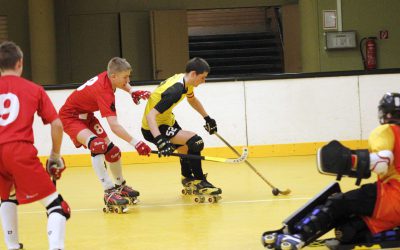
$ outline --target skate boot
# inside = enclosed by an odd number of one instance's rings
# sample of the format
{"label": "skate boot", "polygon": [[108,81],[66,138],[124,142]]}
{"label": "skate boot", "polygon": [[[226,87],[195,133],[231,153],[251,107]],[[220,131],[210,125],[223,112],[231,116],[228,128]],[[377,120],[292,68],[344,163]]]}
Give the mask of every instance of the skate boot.
{"label": "skate boot", "polygon": [[194,187],[193,194],[197,196],[196,198],[195,196],[195,202],[199,202],[200,203],[204,202],[206,198],[209,203],[215,203],[219,201],[222,197],[219,195],[223,192],[222,191],[221,189],[216,187],[209,182],[207,180],[207,174],[205,174],[203,179],[201,180],[195,180],[191,183]]}
{"label": "skate boot", "polygon": [[127,210],[127,206],[130,202],[128,200],[121,196],[118,189],[114,187],[105,191],[104,195],[104,199],[105,207],[103,208],[103,212],[106,213],[125,213]]}
{"label": "skate boot", "polygon": [[296,250],[300,249],[304,246],[304,242],[302,241],[301,236],[296,234],[292,235],[283,233],[278,231],[274,231],[276,232],[267,232],[263,234],[262,241],[263,244],[266,249],[288,250]]}
{"label": "skate boot", "polygon": [[121,185],[116,185],[116,188],[119,192],[121,196],[129,201],[129,205],[133,205],[137,204],[139,200],[136,198],[140,195],[139,191],[134,190],[133,188],[127,185],[125,179]]}
{"label": "skate boot", "polygon": [[188,177],[182,176],[181,178],[181,182],[183,186],[182,193],[184,195],[192,195],[194,190],[193,181],[196,180],[192,177]]}
{"label": "skate boot", "polygon": [[21,243],[19,243],[19,247],[15,249],[9,249],[12,250],[16,250],[23,249],[23,244]]}

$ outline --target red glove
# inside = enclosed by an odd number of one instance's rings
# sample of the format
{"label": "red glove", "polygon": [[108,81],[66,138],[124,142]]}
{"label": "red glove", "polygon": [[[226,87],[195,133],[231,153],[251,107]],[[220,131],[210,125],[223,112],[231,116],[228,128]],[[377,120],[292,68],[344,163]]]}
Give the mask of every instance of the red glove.
{"label": "red glove", "polygon": [[146,144],[142,141],[139,141],[135,146],[135,148],[139,154],[140,155],[145,155],[149,156],[151,152],[151,148]]}
{"label": "red glove", "polygon": [[137,91],[135,91],[131,93],[132,98],[134,103],[137,105],[139,104],[141,99],[146,100],[150,97],[151,93],[152,92],[139,90]]}
{"label": "red glove", "polygon": [[53,153],[52,153],[49,158],[46,162],[46,169],[49,174],[53,179],[57,180],[61,178],[61,176],[62,172],[66,169],[64,159],[58,155],[58,156],[54,157]]}

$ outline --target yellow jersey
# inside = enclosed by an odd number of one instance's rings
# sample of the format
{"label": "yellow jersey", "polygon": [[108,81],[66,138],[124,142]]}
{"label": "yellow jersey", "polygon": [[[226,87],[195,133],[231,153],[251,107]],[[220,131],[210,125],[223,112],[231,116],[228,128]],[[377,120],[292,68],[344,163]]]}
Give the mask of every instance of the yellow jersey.
{"label": "yellow jersey", "polygon": [[175,123],[175,117],[173,113],[173,108],[179,103],[186,97],[190,98],[194,96],[193,87],[192,85],[186,86],[184,79],[184,73],[176,74],[173,76],[160,83],[158,87],[153,91],[147,103],[142,120],[142,128],[148,130],[150,129],[146,117],[149,112],[154,108],[160,113],[156,117],[156,121],[158,126],[163,124],[171,126]]}

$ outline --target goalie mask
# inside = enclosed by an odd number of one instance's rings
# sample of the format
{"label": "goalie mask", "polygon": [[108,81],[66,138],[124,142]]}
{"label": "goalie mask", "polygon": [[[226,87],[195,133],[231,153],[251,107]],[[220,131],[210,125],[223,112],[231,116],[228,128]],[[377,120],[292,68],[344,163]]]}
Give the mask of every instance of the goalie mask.
{"label": "goalie mask", "polygon": [[379,120],[381,124],[391,123],[400,125],[400,94],[398,93],[386,93],[382,98],[379,103],[378,109],[379,111]]}

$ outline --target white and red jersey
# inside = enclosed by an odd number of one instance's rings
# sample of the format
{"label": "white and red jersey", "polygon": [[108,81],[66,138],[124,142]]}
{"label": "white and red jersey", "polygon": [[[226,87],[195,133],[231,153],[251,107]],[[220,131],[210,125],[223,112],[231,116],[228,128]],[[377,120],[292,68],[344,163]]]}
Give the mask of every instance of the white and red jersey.
{"label": "white and red jersey", "polygon": [[107,75],[107,72],[103,72],[89,80],[74,91],[68,98],[63,106],[60,111],[60,116],[76,116],[82,114],[92,113],[99,110],[102,117],[116,116],[115,100],[115,96],[114,91],[112,88],[111,82]]}
{"label": "white and red jersey", "polygon": [[17,141],[25,141],[33,143],[34,139],[32,126],[34,119],[34,114],[37,113],[42,119],[44,124],[50,123],[56,119],[58,115],[50,99],[46,93],[43,87],[36,84],[21,77],[9,75],[0,77],[0,145],[5,143]]}

